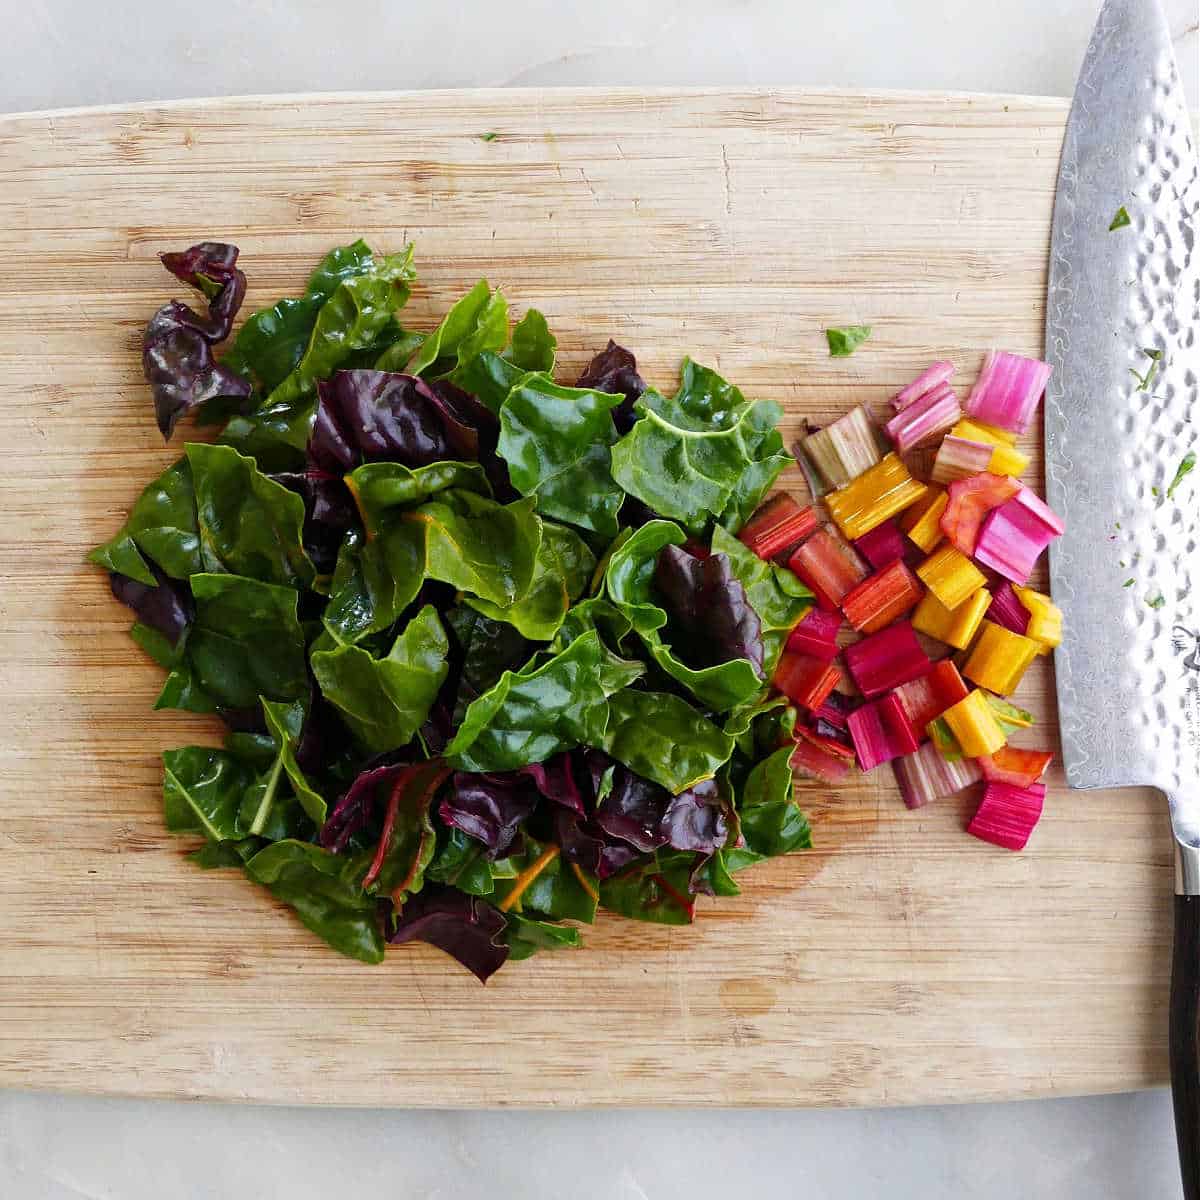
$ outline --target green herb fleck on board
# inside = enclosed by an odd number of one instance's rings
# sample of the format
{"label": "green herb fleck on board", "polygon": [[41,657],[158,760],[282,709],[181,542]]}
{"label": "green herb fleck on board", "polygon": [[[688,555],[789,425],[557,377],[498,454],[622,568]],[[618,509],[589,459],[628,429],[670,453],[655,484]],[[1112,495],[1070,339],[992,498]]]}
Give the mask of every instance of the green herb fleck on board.
{"label": "green herb fleck on board", "polygon": [[1108,228],[1109,232],[1112,232],[1122,228],[1130,226],[1132,223],[1126,207],[1122,205],[1117,210]]}
{"label": "green herb fleck on board", "polygon": [[1134,578],[1129,578],[1122,584],[1123,588],[1128,588],[1132,586],[1135,582]]}
{"label": "green herb fleck on board", "polygon": [[1138,382],[1140,391],[1148,391],[1155,378],[1162,359],[1162,350],[1155,348],[1143,348],[1141,352],[1147,358],[1151,360],[1150,366],[1144,374],[1140,374],[1130,367],[1130,372]]}
{"label": "green herb fleck on board", "polygon": [[1160,496],[1160,492],[1157,486],[1151,486],[1151,493],[1153,497],[1157,498]]}
{"label": "green herb fleck on board", "polygon": [[1179,464],[1174,477],[1167,490],[1167,498],[1172,499],[1177,488],[1184,479],[1194,470],[1196,463],[1196,455],[1194,451],[1188,451]]}
{"label": "green herb fleck on board", "polygon": [[1146,604],[1152,609],[1157,610],[1162,608],[1166,602],[1165,598],[1160,591],[1146,598]]}
{"label": "green herb fleck on board", "polygon": [[848,357],[870,337],[872,327],[868,325],[856,325],[840,328],[829,328],[825,331],[829,347],[830,357]]}
{"label": "green herb fleck on board", "polygon": [[489,131],[479,135],[480,140],[490,143],[498,138],[498,133],[494,131]]}

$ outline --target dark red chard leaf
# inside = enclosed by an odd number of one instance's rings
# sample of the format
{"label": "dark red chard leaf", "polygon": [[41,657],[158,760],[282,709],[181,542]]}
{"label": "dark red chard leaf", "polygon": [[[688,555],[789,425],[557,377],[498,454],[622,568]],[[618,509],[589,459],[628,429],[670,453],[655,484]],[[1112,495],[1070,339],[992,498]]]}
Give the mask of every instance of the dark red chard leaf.
{"label": "dark red chard leaf", "polygon": [[195,608],[187,582],[171,580],[152,562],[150,568],[157,581],[156,586],[150,587],[131,578],[114,572],[109,575],[113,595],[135,612],[140,622],[162,633],[173,646],[177,645],[193,619]]}
{"label": "dark red chard leaf", "polygon": [[336,708],[326,700],[313,681],[310,696],[310,702],[295,750],[295,757],[302,771],[318,775],[352,745],[352,739]]}
{"label": "dark red chard leaf", "polygon": [[209,301],[207,318],[177,300],[160,308],[148,324],[143,337],[143,371],[153,391],[157,421],[165,439],[169,439],[180,416],[203,403],[221,397],[243,400],[250,396],[252,386],[247,379],[216,362],[212,347],[227,337],[245,294],[246,278],[236,267],[238,247],[220,243],[200,243],[183,252],[163,254],[162,260],[167,269],[202,292]]}
{"label": "dark red chard leaf", "polygon": [[396,917],[388,941],[395,943],[423,941],[436,947],[456,959],[483,983],[506,961],[510,948],[499,941],[507,923],[502,913],[479,897],[468,895],[452,887],[427,882],[421,891],[407,900]]}
{"label": "dark red chard leaf", "polygon": [[[543,763],[531,764],[521,769],[521,773],[530,778],[542,796],[582,816],[585,812],[584,798],[574,772],[576,757],[580,751],[562,752]],[[598,778],[593,788],[598,785]]]}
{"label": "dark red chard leaf", "polygon": [[563,810],[555,813],[555,837],[566,860],[602,880],[611,876],[627,866],[640,856],[641,852],[625,842],[607,836],[594,821],[584,821],[571,812]]}
{"label": "dark red chard leaf", "polygon": [[538,800],[538,792],[531,781],[520,772],[490,773],[455,772],[440,802],[439,816],[446,825],[458,828],[484,845],[492,858],[500,857],[514,842],[522,825],[532,813]]}
{"label": "dark red chard leaf", "polygon": [[636,359],[633,354],[610,339],[606,348],[596,354],[580,376],[576,386],[624,396],[626,400],[612,411],[611,415],[618,431],[623,434],[629,431],[636,419],[634,404],[646,389],[645,383],[637,371]]}
{"label": "dark red chard leaf", "polygon": [[500,430],[499,417],[475,397],[446,380],[438,380],[430,383],[430,387],[459,425],[473,430],[477,439],[474,455],[463,455],[468,458],[475,458],[483,468],[497,500],[506,504],[521,497],[511,482],[507,463],[497,452]]}
{"label": "dark red chard leaf", "polygon": [[662,829],[669,844],[675,849],[698,851],[707,855],[725,845],[728,837],[728,826],[725,813],[725,801],[715,780],[709,779],[671,798],[662,820]]}
{"label": "dark red chard leaf", "polygon": [[318,834],[319,845],[339,854],[347,847],[352,837],[369,825],[399,778],[411,770],[411,763],[393,760],[371,764],[357,775],[349,788],[335,804]]}
{"label": "dark red chard leaf", "polygon": [[761,620],[748,600],[744,586],[733,572],[728,557],[720,553],[701,559],[677,546],[667,545],[660,553],[656,564],[654,582],[670,619],[670,643],[676,655],[694,669],[711,666],[740,658],[749,660],[761,675],[764,661]]}
{"label": "dark red chard leaf", "polygon": [[302,497],[305,505],[305,517],[302,534],[304,548],[318,573],[324,575],[331,574],[336,564],[338,553],[346,532],[359,523],[358,511],[341,477],[316,469],[302,472],[276,473],[269,477]]}
{"label": "dark red chard leaf", "polygon": [[309,467],[340,475],[370,461],[393,461],[414,468],[446,460],[476,461],[480,452],[479,424],[485,415],[489,424],[496,424],[496,417],[464,393],[448,388],[437,391],[421,378],[397,373],[360,369],[336,372],[331,379],[318,383],[319,402],[307,450]]}
{"label": "dark red chard leaf", "polygon": [[232,281],[238,273],[236,267],[239,251],[235,245],[215,242],[202,242],[180,252],[166,252],[160,255],[160,260],[165,268],[182,282],[186,283],[200,291],[210,300],[214,299],[228,283]]}
{"label": "dark red chard leaf", "polygon": [[663,818],[671,798],[667,790],[621,766],[614,773],[612,789],[596,807],[595,823],[608,835],[626,842],[640,851],[647,852],[667,843],[667,834],[663,828]]}

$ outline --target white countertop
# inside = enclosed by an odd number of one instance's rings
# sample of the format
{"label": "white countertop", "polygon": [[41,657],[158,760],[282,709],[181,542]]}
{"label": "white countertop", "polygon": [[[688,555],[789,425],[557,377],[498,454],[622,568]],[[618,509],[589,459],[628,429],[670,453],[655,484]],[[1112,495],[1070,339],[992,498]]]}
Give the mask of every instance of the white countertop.
{"label": "white countertop", "polygon": [[[398,1200],[686,1200],[870,1198],[984,1200],[1053,1196],[1054,1200],[1172,1200],[1178,1192],[1169,1096],[1164,1092],[1076,1100],[881,1111],[458,1113],[281,1109],[80,1098],[0,1091],[0,1195],[7,1200],[203,1200],[210,1197],[301,1200],[345,1191]],[[794,84],[1070,94],[1099,0],[734,0],[606,0],[532,0],[522,5],[469,0],[420,6],[382,0],[243,0],[237,5],[171,0],[8,0],[0,48],[0,111],[226,94],[461,86]],[[1166,0],[1191,107],[1199,107],[1200,17],[1197,0]]]}

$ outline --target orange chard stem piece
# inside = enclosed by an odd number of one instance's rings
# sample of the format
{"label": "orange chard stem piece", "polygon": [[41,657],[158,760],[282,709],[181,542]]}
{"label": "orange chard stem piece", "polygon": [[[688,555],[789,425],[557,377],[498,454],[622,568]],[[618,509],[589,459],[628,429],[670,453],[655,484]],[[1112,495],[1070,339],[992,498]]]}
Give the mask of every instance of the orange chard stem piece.
{"label": "orange chard stem piece", "polygon": [[560,854],[560,848],[555,844],[546,847],[530,865],[516,877],[513,888],[498,906],[501,912],[508,912],[519,903],[521,896],[536,879]]}

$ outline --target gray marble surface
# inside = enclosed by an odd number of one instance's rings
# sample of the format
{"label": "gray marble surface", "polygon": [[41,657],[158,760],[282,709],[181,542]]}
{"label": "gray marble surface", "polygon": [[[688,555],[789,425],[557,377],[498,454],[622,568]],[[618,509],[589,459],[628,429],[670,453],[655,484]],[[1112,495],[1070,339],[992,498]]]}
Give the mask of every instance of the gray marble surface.
{"label": "gray marble surface", "polygon": [[[707,1200],[711,1197],[998,1200],[1048,1196],[1060,1200],[1174,1200],[1178,1195],[1169,1099],[1165,1092],[1044,1102],[876,1111],[481,1113],[276,1109],[0,1092],[0,1196],[8,1200],[186,1200],[327,1196],[343,1189],[402,1200]],[[1098,5],[1095,0],[744,0],[606,0],[541,0],[503,5],[476,0],[427,5],[381,0],[243,0],[235,5],[173,0],[1,0],[0,111],[223,94],[430,87],[619,84],[741,84],[964,89],[1068,95]],[[1200,71],[1197,0],[1166,0],[1180,66],[1194,108]]]}

